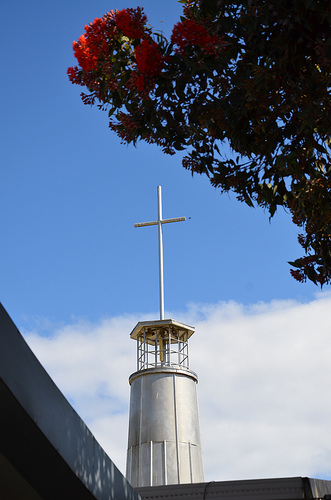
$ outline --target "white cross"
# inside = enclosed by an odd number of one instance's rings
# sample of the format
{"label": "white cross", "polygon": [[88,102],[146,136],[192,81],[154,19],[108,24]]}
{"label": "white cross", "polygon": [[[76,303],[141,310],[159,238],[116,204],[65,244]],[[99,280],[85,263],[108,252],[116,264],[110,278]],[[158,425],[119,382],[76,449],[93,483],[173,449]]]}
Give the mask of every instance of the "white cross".
{"label": "white cross", "polygon": [[182,217],[167,219],[162,219],[162,205],[161,186],[157,186],[158,206],[158,220],[149,222],[138,223],[134,224],[134,227],[140,227],[145,226],[158,225],[158,233],[159,255],[159,285],[160,307],[160,320],[164,320],[164,291],[163,268],[163,245],[162,224],[176,222],[181,221],[185,221],[187,217]]}

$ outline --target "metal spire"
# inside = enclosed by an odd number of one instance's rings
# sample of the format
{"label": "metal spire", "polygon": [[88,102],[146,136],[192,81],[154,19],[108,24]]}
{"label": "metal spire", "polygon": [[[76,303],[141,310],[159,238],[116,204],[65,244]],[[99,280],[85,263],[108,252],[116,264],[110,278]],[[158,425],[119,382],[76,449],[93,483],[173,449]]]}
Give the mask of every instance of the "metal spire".
{"label": "metal spire", "polygon": [[162,225],[166,223],[170,223],[174,222],[185,221],[187,217],[182,217],[167,219],[162,219],[162,203],[161,186],[157,186],[158,208],[158,220],[149,222],[138,223],[134,224],[134,227],[138,227],[154,225],[158,225],[158,235],[159,257],[159,286],[160,308],[160,320],[164,320],[164,289],[163,266],[163,244]]}

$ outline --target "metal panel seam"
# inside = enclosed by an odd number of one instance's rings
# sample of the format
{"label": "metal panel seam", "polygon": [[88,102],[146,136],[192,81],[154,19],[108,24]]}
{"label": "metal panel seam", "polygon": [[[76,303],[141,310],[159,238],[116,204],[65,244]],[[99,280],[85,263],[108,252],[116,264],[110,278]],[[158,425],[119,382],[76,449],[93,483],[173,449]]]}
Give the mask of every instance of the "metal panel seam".
{"label": "metal panel seam", "polygon": [[178,428],[177,406],[176,383],[176,377],[174,373],[173,376],[173,385],[174,391],[173,389],[174,397],[174,417],[175,433],[176,445],[177,465],[177,472],[178,484],[180,484],[181,483],[180,478],[180,462],[179,449]]}

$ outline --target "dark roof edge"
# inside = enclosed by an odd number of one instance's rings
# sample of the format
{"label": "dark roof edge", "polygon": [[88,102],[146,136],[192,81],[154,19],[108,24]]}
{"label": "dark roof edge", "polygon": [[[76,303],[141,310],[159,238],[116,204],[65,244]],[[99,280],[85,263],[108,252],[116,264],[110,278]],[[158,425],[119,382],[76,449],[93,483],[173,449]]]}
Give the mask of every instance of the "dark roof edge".
{"label": "dark roof edge", "polygon": [[[41,442],[34,441],[37,450],[39,444],[52,458],[55,452],[73,473],[73,477],[85,486],[96,500],[116,499],[139,500],[139,496],[124,477],[96,440],[93,435],[46,372],[29,347],[5,310],[0,303],[0,395],[11,401],[11,413],[9,407],[2,415],[2,423],[13,433],[9,436],[5,429],[2,430],[0,442],[1,450],[6,457],[6,438],[11,445],[12,451],[16,446],[16,455],[28,451],[25,447],[30,446],[28,435],[26,443],[22,442],[22,433],[19,440],[15,435],[15,426],[25,424],[30,428],[33,424],[34,439]],[[36,461],[33,467],[30,463],[30,470],[42,466],[42,462],[47,462],[47,456],[37,456],[37,453],[30,453],[30,461]],[[50,471],[54,481],[62,481],[59,477],[54,478],[54,471]]]}

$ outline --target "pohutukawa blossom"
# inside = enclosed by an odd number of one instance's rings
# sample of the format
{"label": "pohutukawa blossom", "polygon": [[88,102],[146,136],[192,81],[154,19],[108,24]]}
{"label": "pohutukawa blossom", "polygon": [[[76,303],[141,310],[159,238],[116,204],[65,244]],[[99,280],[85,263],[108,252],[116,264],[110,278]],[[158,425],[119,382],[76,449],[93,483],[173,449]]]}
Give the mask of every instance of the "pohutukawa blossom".
{"label": "pohutukawa blossom", "polygon": [[146,24],[147,18],[141,9],[125,9],[116,12],[116,25],[119,30],[123,32],[124,35],[131,39],[140,39],[147,35],[145,33],[150,31],[146,29]]}
{"label": "pohutukawa blossom", "polygon": [[163,67],[164,63],[164,59],[163,55],[159,52],[158,44],[153,41],[143,40],[141,44],[137,45],[135,49],[135,54],[137,66],[138,71],[142,74],[148,76],[155,76],[159,75]]}
{"label": "pohutukawa blossom", "polygon": [[193,19],[185,19],[175,25],[172,33],[171,40],[172,43],[178,46],[176,50],[182,54],[184,54],[185,50],[197,46],[210,53],[215,51],[216,46],[221,43],[221,39],[217,36],[211,36],[209,34],[204,26],[198,23]]}

